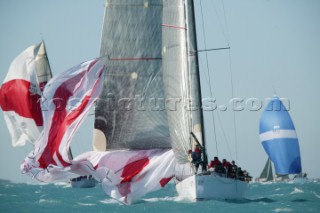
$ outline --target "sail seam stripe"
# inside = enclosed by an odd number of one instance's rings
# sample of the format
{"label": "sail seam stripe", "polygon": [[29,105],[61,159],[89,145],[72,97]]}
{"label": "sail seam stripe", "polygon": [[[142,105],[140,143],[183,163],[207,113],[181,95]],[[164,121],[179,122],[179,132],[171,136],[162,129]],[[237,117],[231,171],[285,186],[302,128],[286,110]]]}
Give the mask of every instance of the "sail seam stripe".
{"label": "sail seam stripe", "polygon": [[263,133],[260,134],[260,140],[263,142],[275,139],[284,138],[298,139],[295,131],[293,130],[282,130],[272,131],[274,130]]}
{"label": "sail seam stripe", "polygon": [[161,26],[170,28],[174,28],[178,29],[187,30],[187,28],[185,27],[178,26],[166,24],[162,24]]}
{"label": "sail seam stripe", "polygon": [[162,60],[162,58],[111,58],[108,60],[113,61],[128,60]]}
{"label": "sail seam stripe", "polygon": [[142,5],[142,7],[157,6],[163,6],[163,4],[151,4],[149,3],[148,5],[144,4],[136,4],[120,3],[107,3],[106,2],[105,7],[112,6],[137,6],[141,7]]}

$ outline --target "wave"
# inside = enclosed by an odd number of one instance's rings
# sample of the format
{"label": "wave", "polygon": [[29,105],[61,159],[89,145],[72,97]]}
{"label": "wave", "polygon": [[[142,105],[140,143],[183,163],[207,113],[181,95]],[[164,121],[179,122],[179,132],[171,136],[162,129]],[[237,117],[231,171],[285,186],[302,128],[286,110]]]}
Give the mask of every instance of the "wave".
{"label": "wave", "polygon": [[320,199],[320,195],[319,195],[315,192],[313,192],[316,197]]}
{"label": "wave", "polygon": [[48,205],[46,204],[55,204],[60,203],[62,202],[57,200],[51,199],[42,199],[42,197],[39,201],[40,206],[42,204]]}
{"label": "wave", "polygon": [[293,211],[293,209],[287,208],[276,208],[276,209],[272,211],[277,212],[289,212]]}
{"label": "wave", "polygon": [[295,187],[294,189],[295,190],[290,193],[291,194],[304,193],[304,191]]}
{"label": "wave", "polygon": [[78,202],[78,205],[85,206],[95,206],[97,204],[89,203],[82,203]]}
{"label": "wave", "polygon": [[179,197],[171,197],[165,196],[167,197],[153,198],[149,198],[143,199],[143,201],[148,202],[155,202],[168,201],[179,202],[183,200],[183,198]]}
{"label": "wave", "polygon": [[117,204],[124,205],[122,204],[116,200],[114,199],[107,199],[103,200],[100,200],[100,203],[107,204]]}

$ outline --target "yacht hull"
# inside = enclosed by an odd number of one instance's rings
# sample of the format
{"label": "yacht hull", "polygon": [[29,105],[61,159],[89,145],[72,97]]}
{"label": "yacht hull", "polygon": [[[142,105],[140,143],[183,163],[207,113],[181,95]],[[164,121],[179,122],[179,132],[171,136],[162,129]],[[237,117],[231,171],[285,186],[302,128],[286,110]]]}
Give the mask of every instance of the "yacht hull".
{"label": "yacht hull", "polygon": [[74,179],[72,180],[71,181],[71,186],[74,188],[92,188],[96,186],[98,182],[98,181],[92,178],[92,179],[83,178],[79,180]]}
{"label": "yacht hull", "polygon": [[181,181],[176,184],[176,189],[179,195],[179,197],[193,201],[200,200],[216,199],[220,200],[227,199],[243,199],[244,194],[247,189],[248,183],[242,181],[224,177],[222,177],[214,173],[209,174],[201,174],[193,175]]}

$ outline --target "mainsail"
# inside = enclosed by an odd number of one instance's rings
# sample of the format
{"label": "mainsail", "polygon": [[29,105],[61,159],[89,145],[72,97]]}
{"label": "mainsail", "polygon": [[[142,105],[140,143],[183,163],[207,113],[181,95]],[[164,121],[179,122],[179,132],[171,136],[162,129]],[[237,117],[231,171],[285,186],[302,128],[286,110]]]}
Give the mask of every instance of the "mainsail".
{"label": "mainsail", "polygon": [[193,1],[169,0],[153,0],[149,1],[139,0],[107,0],[105,6],[105,12],[100,57],[108,57],[109,61],[103,92],[96,106],[94,139],[93,144],[95,150],[103,151],[113,149],[152,149],[159,148],[164,149],[173,148],[177,162],[189,166],[188,150],[192,149],[195,144],[191,131],[195,135],[200,144],[204,145],[203,134],[200,86],[200,81],[197,59],[196,35],[195,30]]}
{"label": "mainsail", "polygon": [[171,148],[171,144],[164,97],[164,86],[161,49],[162,47],[162,15],[163,7],[162,0],[153,0],[149,1],[141,0],[108,0],[105,4],[105,12],[100,53],[101,57],[108,56],[109,62],[103,92],[96,106],[95,117],[94,148],[96,150],[104,151],[108,149],[142,149]]}
{"label": "mainsail", "polygon": [[43,122],[40,105],[41,92],[46,84],[52,76],[47,56],[44,41],[39,44],[32,46],[23,51],[17,58],[15,58],[10,67],[7,75],[2,85],[0,92],[0,104],[3,111],[6,122],[12,138],[12,142],[13,146],[22,146],[27,142],[34,143],[42,130]]}
{"label": "mainsail", "polygon": [[274,97],[267,106],[260,119],[260,140],[264,148],[270,159],[271,159],[275,166],[276,173],[280,175],[293,174],[301,173],[301,164],[299,144],[294,125],[288,112],[282,102],[278,97]]}

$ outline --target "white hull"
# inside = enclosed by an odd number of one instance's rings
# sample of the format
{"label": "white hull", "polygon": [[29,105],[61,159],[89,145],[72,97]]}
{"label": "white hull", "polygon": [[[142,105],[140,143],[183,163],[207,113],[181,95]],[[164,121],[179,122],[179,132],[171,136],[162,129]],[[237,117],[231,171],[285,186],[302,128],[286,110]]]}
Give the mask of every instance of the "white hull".
{"label": "white hull", "polygon": [[176,188],[179,195],[182,199],[187,199],[193,201],[197,200],[218,199],[218,200],[225,199],[242,199],[247,188],[248,184],[246,182],[229,178],[222,177],[214,173],[206,175],[200,174],[191,176],[176,184]]}

